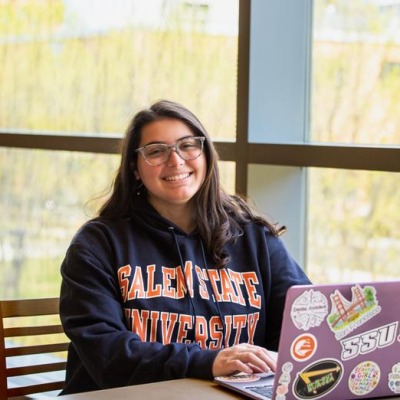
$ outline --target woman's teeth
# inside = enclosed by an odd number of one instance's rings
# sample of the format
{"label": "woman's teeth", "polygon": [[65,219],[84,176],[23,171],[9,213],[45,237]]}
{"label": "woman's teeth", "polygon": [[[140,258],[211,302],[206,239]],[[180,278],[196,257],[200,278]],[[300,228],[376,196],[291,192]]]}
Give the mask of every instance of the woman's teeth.
{"label": "woman's teeth", "polygon": [[169,181],[173,181],[182,180],[190,176],[190,174],[188,173],[184,173],[186,174],[181,174],[173,176],[165,177],[165,180]]}

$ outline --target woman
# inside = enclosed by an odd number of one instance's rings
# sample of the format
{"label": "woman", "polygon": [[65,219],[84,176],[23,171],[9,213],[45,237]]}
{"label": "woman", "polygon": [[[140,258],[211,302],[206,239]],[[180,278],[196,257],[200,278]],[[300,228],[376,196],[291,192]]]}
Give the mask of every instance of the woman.
{"label": "woman", "polygon": [[254,214],[242,199],[227,194],[220,185],[216,151],[207,132],[195,116],[183,106],[169,101],[159,101],[133,118],[123,143],[121,163],[115,179],[111,196],[101,209],[97,218],[85,224],[73,239],[61,268],[62,278],[60,313],[64,328],[72,343],[69,351],[65,394],[98,389],[187,377],[207,379],[240,371],[246,373],[274,370],[276,364],[267,349],[277,351],[286,291],[293,284],[309,284],[308,278],[288,253],[278,235],[276,227],[261,216]]}

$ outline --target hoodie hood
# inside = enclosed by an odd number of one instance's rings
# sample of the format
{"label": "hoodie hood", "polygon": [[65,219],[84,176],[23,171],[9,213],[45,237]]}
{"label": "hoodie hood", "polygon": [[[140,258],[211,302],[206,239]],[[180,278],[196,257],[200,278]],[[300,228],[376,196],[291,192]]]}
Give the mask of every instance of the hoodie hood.
{"label": "hoodie hood", "polygon": [[[136,220],[140,219],[144,225],[147,225],[155,229],[168,231],[169,227],[173,227],[175,232],[179,235],[187,236],[191,236],[192,234],[188,234],[184,232],[176,225],[167,219],[160,215],[156,209],[149,202],[145,193],[143,193],[134,197],[134,206],[135,212],[131,219]],[[195,232],[192,233],[195,234]]]}

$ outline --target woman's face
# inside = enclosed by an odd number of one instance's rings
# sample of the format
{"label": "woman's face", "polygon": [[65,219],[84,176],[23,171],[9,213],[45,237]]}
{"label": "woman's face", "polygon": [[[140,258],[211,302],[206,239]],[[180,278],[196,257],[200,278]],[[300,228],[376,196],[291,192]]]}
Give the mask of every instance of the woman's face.
{"label": "woman's face", "polygon": [[[141,180],[146,188],[148,193],[150,203],[163,215],[163,210],[171,210],[171,207],[181,206],[187,204],[197,192],[204,181],[206,174],[206,158],[204,150],[199,157],[193,160],[184,160],[178,155],[176,151],[172,150],[166,162],[158,166],[152,166],[147,163],[142,154],[138,154],[137,165],[136,178]],[[195,136],[191,129],[184,123],[177,119],[168,118],[155,121],[145,125],[142,129],[139,147],[155,143],[161,143],[169,145],[176,143],[179,139],[190,136]]]}

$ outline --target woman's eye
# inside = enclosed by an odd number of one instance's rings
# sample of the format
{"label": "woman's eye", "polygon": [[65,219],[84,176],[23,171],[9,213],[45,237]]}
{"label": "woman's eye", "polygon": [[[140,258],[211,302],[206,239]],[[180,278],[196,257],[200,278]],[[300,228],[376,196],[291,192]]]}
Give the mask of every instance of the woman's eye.
{"label": "woman's eye", "polygon": [[192,148],[196,147],[195,143],[191,141],[186,141],[188,142],[182,142],[179,147],[182,150],[192,149]]}
{"label": "woman's eye", "polygon": [[163,154],[165,151],[164,147],[154,147],[156,148],[147,149],[147,155],[153,157]]}

